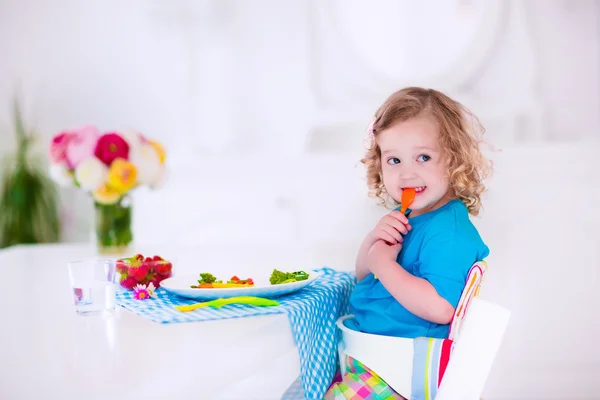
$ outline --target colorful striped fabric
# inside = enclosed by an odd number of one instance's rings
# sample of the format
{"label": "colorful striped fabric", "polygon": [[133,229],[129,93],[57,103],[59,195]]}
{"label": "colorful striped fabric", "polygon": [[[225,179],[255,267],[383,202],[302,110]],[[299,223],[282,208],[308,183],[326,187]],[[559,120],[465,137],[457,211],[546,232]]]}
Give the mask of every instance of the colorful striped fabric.
{"label": "colorful striped fabric", "polygon": [[450,358],[450,354],[453,347],[453,340],[445,339],[426,338],[423,337],[414,339],[414,350],[411,400],[434,400],[438,390]]}
{"label": "colorful striped fabric", "polygon": [[[411,400],[434,400],[450,359],[453,343],[450,339],[418,338],[414,341],[414,352]],[[346,356],[346,370],[343,376],[332,383],[323,400],[388,400],[405,399],[397,393],[380,377],[373,371],[356,359]]]}
{"label": "colorful striped fabric", "polygon": [[324,400],[399,400],[404,398],[394,391],[375,373],[359,361],[346,355],[346,370],[342,379],[334,382],[325,395]]}

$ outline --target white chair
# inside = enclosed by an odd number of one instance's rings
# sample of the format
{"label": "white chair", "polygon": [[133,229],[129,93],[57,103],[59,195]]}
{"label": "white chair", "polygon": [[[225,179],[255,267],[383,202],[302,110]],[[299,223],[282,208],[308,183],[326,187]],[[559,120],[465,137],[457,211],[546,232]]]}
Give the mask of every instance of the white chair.
{"label": "white chair", "polygon": [[[436,400],[475,400],[480,398],[491,367],[503,337],[510,315],[508,310],[480,299],[478,297],[487,267],[485,261],[474,263],[469,272],[466,283],[451,323],[449,337],[452,342],[450,357],[437,391]],[[393,337],[363,333],[347,328],[345,322],[354,317],[349,315],[340,318],[336,323],[342,333],[339,348],[341,370],[345,371],[345,357],[349,356],[359,361],[377,374],[398,393],[407,398],[411,398],[412,388],[414,350],[414,339]]]}

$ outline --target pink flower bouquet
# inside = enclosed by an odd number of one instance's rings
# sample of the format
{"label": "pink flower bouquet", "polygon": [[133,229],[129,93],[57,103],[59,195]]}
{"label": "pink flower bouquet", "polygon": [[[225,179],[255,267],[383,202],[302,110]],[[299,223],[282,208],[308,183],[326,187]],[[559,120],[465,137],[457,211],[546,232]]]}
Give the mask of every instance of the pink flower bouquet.
{"label": "pink flower bouquet", "polygon": [[136,132],[101,132],[93,126],[87,126],[76,130],[63,131],[54,136],[50,145],[50,174],[54,180],[63,186],[75,186],[91,194],[94,200],[96,211],[96,230],[97,244],[103,253],[122,253],[132,241],[131,224],[131,207],[128,195],[131,190],[141,186],[157,187],[164,177],[166,153],[162,145]]}

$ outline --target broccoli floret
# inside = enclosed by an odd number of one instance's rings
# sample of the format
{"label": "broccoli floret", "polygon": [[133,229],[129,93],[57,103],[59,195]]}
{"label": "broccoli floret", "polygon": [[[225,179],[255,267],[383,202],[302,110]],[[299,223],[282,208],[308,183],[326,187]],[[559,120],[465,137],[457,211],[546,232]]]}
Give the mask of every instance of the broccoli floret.
{"label": "broccoli floret", "polygon": [[200,273],[200,275],[201,279],[197,281],[201,284],[206,284],[213,283],[216,281],[216,277],[213,275],[209,273]]}

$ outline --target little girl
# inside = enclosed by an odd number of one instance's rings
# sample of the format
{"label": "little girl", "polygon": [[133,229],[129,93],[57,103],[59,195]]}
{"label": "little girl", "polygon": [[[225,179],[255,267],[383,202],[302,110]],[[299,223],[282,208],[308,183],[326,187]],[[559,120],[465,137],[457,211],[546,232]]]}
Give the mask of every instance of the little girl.
{"label": "little girl", "polygon": [[[397,208],[383,217],[365,238],[359,250],[356,262],[357,284],[350,298],[350,312],[356,317],[350,321],[349,328],[367,333],[408,338],[422,337],[447,338],[449,326],[466,281],[467,274],[472,265],[488,256],[489,250],[468,216],[480,214],[481,196],[485,189],[483,182],[489,171],[489,164],[480,151],[478,134],[471,125],[476,120],[462,105],[436,90],[411,87],[393,93],[377,111],[368,132],[370,144],[362,161],[366,167],[368,185],[373,196],[399,205],[403,189],[415,188],[416,196],[405,216]],[[357,397],[341,397],[347,386],[342,382],[331,387],[325,398],[361,398]],[[389,398],[401,398],[397,393],[388,393]],[[356,386],[356,376],[351,384]]]}

